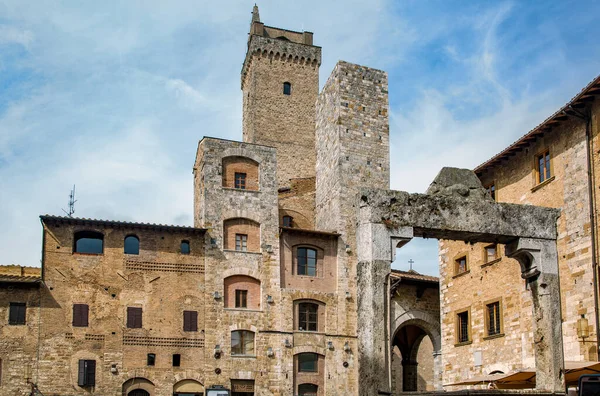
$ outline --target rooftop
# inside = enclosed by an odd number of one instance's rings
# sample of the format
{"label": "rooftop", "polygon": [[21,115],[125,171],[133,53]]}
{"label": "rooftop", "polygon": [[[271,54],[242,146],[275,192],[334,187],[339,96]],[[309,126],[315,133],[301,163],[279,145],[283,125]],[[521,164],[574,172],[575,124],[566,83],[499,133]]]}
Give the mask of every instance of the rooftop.
{"label": "rooftop", "polygon": [[403,280],[409,280],[418,282],[431,283],[439,283],[439,278],[437,277],[426,275],[421,274],[413,270],[405,271],[398,270],[392,269],[391,274],[392,278]]}
{"label": "rooftop", "polygon": [[80,218],[64,216],[56,216],[47,214],[39,216],[43,223],[78,225],[98,226],[114,228],[125,228],[148,229],[175,232],[200,233],[204,233],[206,229],[188,226],[147,223],[129,222],[125,221],[105,220],[98,219]]}

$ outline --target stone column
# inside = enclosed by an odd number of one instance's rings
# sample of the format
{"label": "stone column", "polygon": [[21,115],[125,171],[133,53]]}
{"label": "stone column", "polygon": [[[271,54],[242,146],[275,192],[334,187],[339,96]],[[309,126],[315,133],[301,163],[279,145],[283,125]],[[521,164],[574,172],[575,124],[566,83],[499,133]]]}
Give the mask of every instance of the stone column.
{"label": "stone column", "polygon": [[402,359],[403,375],[403,392],[417,391],[418,379],[418,372],[417,368],[419,363],[413,360],[408,360]]}
{"label": "stone column", "polygon": [[522,277],[526,281],[531,292],[533,304],[533,316],[534,346],[536,366],[536,389],[545,391],[564,392],[565,386],[562,370],[564,364],[562,330],[560,288],[556,242],[552,240],[521,238],[505,247],[507,256],[515,259],[521,264]]}
{"label": "stone column", "polygon": [[443,373],[442,358],[442,354],[440,350],[438,350],[433,352],[433,357],[434,361],[433,366],[434,373],[433,374],[433,380],[434,390],[439,391],[443,391]]}
{"label": "stone column", "polygon": [[413,235],[412,228],[408,227],[400,229],[390,230],[384,224],[366,223],[360,223],[357,232],[357,254],[358,258],[357,273],[357,305],[358,319],[357,324],[359,375],[359,396],[390,395],[390,355],[391,347],[389,337],[388,319],[389,311],[389,299],[387,285],[387,278],[389,274],[398,237],[407,243]]}

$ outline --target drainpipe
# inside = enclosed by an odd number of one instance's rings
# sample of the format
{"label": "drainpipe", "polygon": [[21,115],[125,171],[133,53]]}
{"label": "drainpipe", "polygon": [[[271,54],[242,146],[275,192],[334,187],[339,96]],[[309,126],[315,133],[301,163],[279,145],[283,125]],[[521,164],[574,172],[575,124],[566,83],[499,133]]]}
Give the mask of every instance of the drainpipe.
{"label": "drainpipe", "polygon": [[386,345],[387,354],[386,354],[388,370],[388,388],[391,392],[392,386],[392,377],[391,354],[391,331],[392,333],[391,324],[391,309],[392,305],[391,296],[391,270],[386,276],[386,301],[387,305],[386,314],[386,324],[387,328],[386,337]]}
{"label": "drainpipe", "polygon": [[586,124],[586,141],[587,163],[588,190],[589,200],[590,222],[592,245],[591,243],[592,253],[592,263],[594,290],[595,319],[596,337],[596,353],[597,359],[599,354],[600,340],[600,323],[598,302],[598,266],[596,248],[596,226],[595,215],[594,194],[593,163],[591,145],[592,145],[591,130],[591,124],[592,120],[591,115],[591,110],[586,113],[583,113],[576,110],[571,106],[569,106],[570,110],[574,113],[576,117],[582,119]]}

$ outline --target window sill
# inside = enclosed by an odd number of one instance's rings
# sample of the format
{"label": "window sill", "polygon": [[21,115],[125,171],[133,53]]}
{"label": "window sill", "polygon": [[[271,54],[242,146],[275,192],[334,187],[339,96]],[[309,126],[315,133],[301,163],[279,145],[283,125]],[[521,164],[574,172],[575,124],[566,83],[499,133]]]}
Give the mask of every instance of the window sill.
{"label": "window sill", "polygon": [[236,355],[232,354],[231,357],[234,358],[251,359],[256,359],[256,355]]}
{"label": "window sill", "polygon": [[548,179],[538,184],[532,188],[531,187],[531,192],[534,192],[540,189],[550,183],[555,179],[555,176],[553,176]]}
{"label": "window sill", "polygon": [[250,189],[244,189],[228,187],[222,187],[223,190],[234,191],[242,192],[246,192],[255,193],[255,194],[260,193],[260,190]]}
{"label": "window sill", "polygon": [[299,330],[295,329],[297,330],[294,330],[294,334],[304,334],[321,335],[326,335],[326,333],[325,332],[317,331]]}
{"label": "window sill", "polygon": [[487,267],[497,263],[501,261],[501,257],[496,259],[495,259],[491,261],[485,263],[481,265],[481,268]]}
{"label": "window sill", "polygon": [[484,337],[483,340],[490,340],[503,337],[506,335],[503,333],[499,333],[497,334],[496,334]]}
{"label": "window sill", "polygon": [[472,344],[472,342],[474,341],[470,340],[468,341],[467,341],[459,343],[454,344],[455,347],[458,347]]}
{"label": "window sill", "polygon": [[223,249],[224,252],[236,253],[243,254],[247,254],[262,255],[262,253],[260,252],[245,251],[241,251],[229,249]]}
{"label": "window sill", "polygon": [[466,270],[468,271],[465,271],[461,273],[457,274],[452,277],[452,279],[455,279],[463,276],[470,273],[470,270]]}
{"label": "window sill", "polygon": [[245,312],[260,313],[264,310],[256,309],[238,308],[226,307],[224,309],[225,311],[236,312]]}
{"label": "window sill", "polygon": [[102,253],[91,253],[77,252],[73,252],[73,255],[88,256],[101,256],[104,254]]}

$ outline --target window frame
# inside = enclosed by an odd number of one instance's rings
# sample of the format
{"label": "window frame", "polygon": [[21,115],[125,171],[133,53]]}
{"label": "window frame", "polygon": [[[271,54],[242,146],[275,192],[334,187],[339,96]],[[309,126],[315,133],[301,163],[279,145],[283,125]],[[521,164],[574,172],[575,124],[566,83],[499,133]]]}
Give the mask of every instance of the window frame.
{"label": "window frame", "polygon": [[[137,235],[133,234],[128,234],[124,239],[124,246],[123,250],[124,254],[131,255],[139,255],[140,251],[140,239]],[[131,238],[136,240],[137,241],[137,245],[133,252],[128,252],[127,249],[127,240]]]}
{"label": "window frame", "polygon": [[248,250],[248,234],[235,233],[235,251],[242,252],[247,252]]}
{"label": "window frame", "polygon": [[286,81],[283,84],[283,95],[290,96],[291,96],[292,92],[292,85],[290,82]]}
{"label": "window frame", "polygon": [[235,189],[246,190],[247,183],[247,173],[245,172],[234,172],[234,187]]}
{"label": "window frame", "polygon": [[[21,325],[27,325],[27,303],[23,302],[9,302],[9,313],[8,324],[12,326]],[[13,310],[13,306],[14,307],[16,311]],[[22,320],[21,317],[21,311],[22,313]]]}
{"label": "window frame", "polygon": [[173,353],[175,354],[172,354],[172,367],[181,367],[181,354],[177,353]]}
{"label": "window frame", "polygon": [[147,353],[147,366],[155,366],[156,364],[156,354],[154,353]]}
{"label": "window frame", "polygon": [[[487,244],[483,246],[483,265],[491,264],[496,262],[500,259],[499,244],[495,243],[490,243],[492,244]],[[491,248],[489,247],[494,247],[495,251],[495,255],[491,260],[488,254],[488,248]]]}
{"label": "window frame", "polygon": [[[550,181],[554,176],[552,156],[551,156],[549,147],[547,147],[537,153],[534,157],[534,165],[535,181],[534,186],[540,185]],[[542,157],[544,160],[544,173],[543,176],[540,172],[540,160]]]}
{"label": "window frame", "polygon": [[72,327],[89,327],[89,304],[75,303],[72,308]]}
{"label": "window frame", "polygon": [[[243,329],[239,329],[231,332],[230,339],[231,352],[231,356],[255,356],[256,345],[256,341],[255,332],[249,330]],[[239,338],[240,352],[238,353],[234,352],[234,334],[240,334]],[[252,352],[246,350],[246,346],[249,340],[245,339],[251,334],[252,348]]]}
{"label": "window frame", "polygon": [[[81,230],[73,233],[73,254],[93,255],[96,256],[104,254],[104,235],[102,232],[91,230]],[[83,251],[78,250],[78,242],[83,239],[93,239],[101,241],[101,248],[99,252]]]}
{"label": "window frame", "polygon": [[[469,307],[455,312],[455,346],[466,345],[472,343],[471,313],[471,307]],[[464,340],[461,332],[463,327],[461,321],[461,316],[466,314],[466,326],[467,336]]]}
{"label": "window frame", "polygon": [[[297,317],[296,330],[300,331],[309,332],[319,332],[319,309],[320,307],[318,303],[311,301],[299,301],[297,304]],[[315,308],[314,312],[310,312],[310,308]],[[314,321],[309,317],[314,314]],[[314,323],[314,330],[310,328]],[[302,308],[307,308],[303,313]],[[303,325],[307,325],[305,329]],[[301,317],[304,315],[304,318]]]}
{"label": "window frame", "polygon": [[78,379],[77,384],[81,387],[92,387],[96,385],[96,361],[87,359],[80,359],[78,362]]}
{"label": "window frame", "polygon": [[[502,298],[498,298],[490,300],[484,302],[484,309],[485,335],[484,339],[490,339],[500,337],[504,335],[503,330],[503,313]],[[494,327],[498,327],[494,333],[490,334],[491,327],[490,326],[490,306],[497,305],[496,314],[494,317]]]}
{"label": "window frame", "polygon": [[[319,251],[317,248],[310,246],[296,246],[295,249],[295,274],[299,276],[304,276],[316,278],[319,276]],[[309,257],[308,252],[313,250],[315,253],[314,262],[314,266],[310,265],[309,261]],[[309,268],[314,267],[314,275],[309,274]],[[304,258],[306,260],[305,264],[301,264],[301,258]],[[300,254],[301,250],[307,251],[304,256]],[[304,267],[304,273],[301,273],[301,268]]]}
{"label": "window frame", "polygon": [[[305,373],[318,374],[319,372],[319,354],[314,352],[304,352],[302,353],[298,353],[297,356],[297,373]],[[315,357],[314,364],[314,370],[302,370],[301,363],[302,365],[301,358],[303,356],[308,356],[306,355],[311,355]]]}
{"label": "window frame", "polygon": [[[454,277],[460,276],[466,274],[470,272],[469,257],[468,251],[467,253],[462,253],[456,256],[453,261],[454,267]],[[465,266],[463,271],[459,271],[460,267],[460,263],[459,263],[463,258],[465,261]]]}
{"label": "window frame", "polygon": [[293,217],[288,215],[284,215],[282,218],[282,226],[285,227],[292,228],[293,226]]}
{"label": "window frame", "polygon": [[235,297],[234,308],[239,309],[247,309],[248,305],[248,290],[246,289],[235,289]]}
{"label": "window frame", "polygon": [[497,188],[495,180],[490,183],[485,185],[484,187],[489,196],[496,202],[497,202]]}

